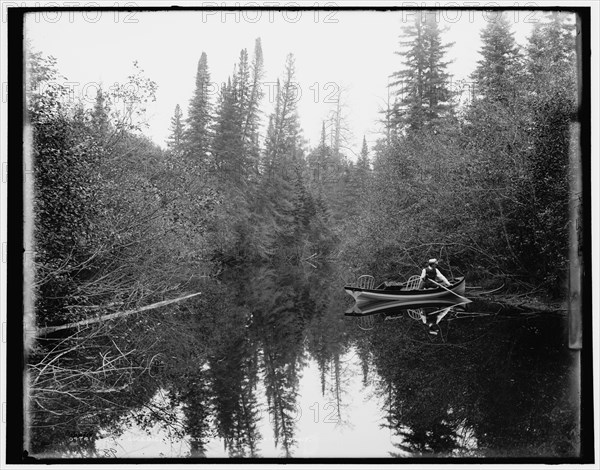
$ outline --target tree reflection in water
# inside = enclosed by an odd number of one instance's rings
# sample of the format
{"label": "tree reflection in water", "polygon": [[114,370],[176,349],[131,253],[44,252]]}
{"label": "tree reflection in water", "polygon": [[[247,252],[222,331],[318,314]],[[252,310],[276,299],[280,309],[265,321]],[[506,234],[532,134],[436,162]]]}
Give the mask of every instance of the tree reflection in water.
{"label": "tree reflection in water", "polygon": [[[293,457],[299,446],[298,415],[301,397],[300,378],[310,360],[318,366],[321,394],[329,405],[325,412],[340,426],[362,426],[346,412],[350,397],[350,368],[362,371],[362,386],[374,388],[383,405],[384,423],[398,440],[396,457],[417,456],[577,456],[578,436],[576,425],[577,400],[571,400],[568,378],[572,365],[566,348],[563,317],[557,314],[521,315],[482,313],[480,306],[461,311],[444,305],[418,311],[384,310],[365,316],[343,316],[344,295],[333,267],[305,268],[286,265],[231,271],[219,281],[195,286],[204,293],[189,303],[79,332],[65,342],[59,353],[47,355],[59,338],[40,341],[30,359],[31,450],[34,455],[59,456],[104,456],[96,448],[96,440],[106,436],[118,436],[134,424],[148,430],[160,425],[172,439],[184,439],[189,445],[188,457],[212,456],[207,450],[218,438],[230,457],[261,457],[265,435],[273,435],[280,457]],[[48,384],[50,370],[66,374],[53,394],[39,384]],[[118,358],[122,362],[99,381],[102,358]],[[437,335],[431,333],[432,324],[440,329]],[[82,387],[84,378],[95,387]],[[165,400],[154,400],[159,393]]]}
{"label": "tree reflection in water", "polygon": [[372,328],[367,331],[360,327],[364,320],[361,316],[347,317],[357,325],[353,330],[359,338],[360,352],[375,372],[377,390],[387,409],[387,425],[403,442],[396,447],[411,455],[501,457],[537,456],[576,456],[578,452],[578,435],[576,420],[578,404],[570,394],[569,379],[572,363],[566,344],[565,319],[561,314],[539,314],[481,313],[469,308],[466,312],[455,311],[446,315],[439,325],[444,335],[431,337],[431,332],[422,321],[406,309],[382,310],[372,316]]}

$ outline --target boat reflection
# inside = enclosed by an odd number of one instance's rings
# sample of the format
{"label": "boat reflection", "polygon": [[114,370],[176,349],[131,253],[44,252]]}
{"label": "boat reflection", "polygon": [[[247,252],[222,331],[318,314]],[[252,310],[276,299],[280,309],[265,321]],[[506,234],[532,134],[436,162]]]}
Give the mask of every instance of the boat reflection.
{"label": "boat reflection", "polygon": [[463,306],[471,302],[470,300],[449,298],[445,299],[424,300],[416,302],[408,302],[404,300],[374,301],[375,300],[365,301],[356,301],[353,306],[346,310],[345,314],[350,316],[359,315],[366,315],[378,313],[385,313],[389,314],[412,309],[439,309],[449,307],[456,307]]}
{"label": "boat reflection", "polygon": [[425,300],[418,302],[396,301],[356,301],[353,306],[346,310],[345,315],[356,318],[358,327],[364,330],[372,329],[378,321],[385,321],[403,318],[409,318],[421,322],[427,327],[430,334],[436,336],[440,331],[440,322],[454,312],[464,312],[467,304],[471,303],[470,299],[445,299]]}

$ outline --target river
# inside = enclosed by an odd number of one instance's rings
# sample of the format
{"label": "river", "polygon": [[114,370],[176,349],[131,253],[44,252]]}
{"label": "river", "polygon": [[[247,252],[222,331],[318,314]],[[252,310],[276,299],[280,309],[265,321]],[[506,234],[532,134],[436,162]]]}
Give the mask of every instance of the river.
{"label": "river", "polygon": [[[335,266],[285,265],[230,270],[217,281],[201,282],[202,299],[160,311],[82,330],[71,337],[59,336],[47,339],[32,356],[29,435],[30,454],[39,458],[115,457],[122,458],[334,457],[338,458],[575,457],[579,453],[578,412],[578,367],[567,345],[567,320],[564,312],[533,312],[514,310],[472,297],[473,302],[446,310],[443,316],[432,320],[417,309],[381,311],[365,315],[349,315],[353,300],[343,291],[344,279]],[[65,352],[44,370],[49,351]],[[74,371],[59,380],[55,376],[68,369]]]}

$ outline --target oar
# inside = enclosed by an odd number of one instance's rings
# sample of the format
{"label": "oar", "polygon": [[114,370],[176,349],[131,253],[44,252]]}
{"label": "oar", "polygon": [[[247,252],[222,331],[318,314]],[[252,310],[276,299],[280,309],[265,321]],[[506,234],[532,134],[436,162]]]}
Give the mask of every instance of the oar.
{"label": "oar", "polygon": [[472,302],[470,300],[464,297],[449,289],[442,285],[431,279],[428,280],[432,282],[436,285],[453,294],[457,296],[462,299],[467,300],[468,302]]}

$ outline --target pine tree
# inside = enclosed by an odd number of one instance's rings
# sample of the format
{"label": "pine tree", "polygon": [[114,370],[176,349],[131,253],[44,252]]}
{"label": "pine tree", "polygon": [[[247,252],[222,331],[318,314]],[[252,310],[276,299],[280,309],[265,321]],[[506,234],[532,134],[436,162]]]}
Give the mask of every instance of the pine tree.
{"label": "pine tree", "polygon": [[294,79],[295,70],[293,54],[288,54],[286,62],[286,67],[283,83],[277,82],[277,88],[275,109],[269,119],[265,149],[265,164],[269,177],[276,172],[282,175],[287,173],[290,164],[295,163],[301,156],[301,141],[296,102],[298,97]]}
{"label": "pine tree", "polygon": [[480,51],[482,58],[478,61],[478,65],[471,77],[475,82],[477,98],[507,103],[513,99],[522,82],[522,63],[521,56],[512,31],[510,22],[505,14],[501,13],[493,20],[481,32],[482,47]]}
{"label": "pine tree", "polygon": [[212,150],[216,166],[222,176],[227,174],[238,183],[247,183],[252,168],[256,168],[259,154],[258,139],[258,110],[261,94],[259,81],[262,74],[262,52],[260,48],[260,42],[258,39],[253,66],[250,66],[246,49],[241,50],[239,61],[234,68],[233,78],[222,89],[215,122]]}
{"label": "pine tree", "polygon": [[175,108],[173,117],[171,119],[171,123],[170,134],[167,140],[167,144],[169,149],[176,152],[180,151],[182,147],[184,136],[183,114],[178,103]]}
{"label": "pine tree", "polygon": [[245,117],[249,106],[250,97],[252,90],[251,88],[250,77],[251,72],[248,60],[248,54],[246,49],[242,49],[239,57],[239,61],[237,65],[237,71],[234,75],[234,90],[235,90],[237,106],[240,113],[241,128],[243,128],[242,124],[246,121]]}
{"label": "pine tree", "polygon": [[328,169],[331,165],[332,157],[332,149],[327,143],[327,134],[325,125],[325,121],[323,121],[319,146],[311,151],[307,156],[308,169],[309,173],[309,181],[312,188],[317,194],[322,195],[325,183],[328,177]]}
{"label": "pine tree", "polygon": [[404,57],[404,69],[393,74],[394,81],[389,86],[400,88],[396,91],[396,100],[392,114],[391,124],[401,130],[416,131],[436,125],[442,119],[447,116],[452,109],[451,101],[451,94],[447,86],[448,75],[446,69],[448,62],[443,61],[446,50],[452,44],[442,44],[441,37],[441,32],[433,15],[425,12],[417,16],[414,23],[404,28],[400,45],[402,49],[398,54]]}
{"label": "pine tree", "polygon": [[269,119],[262,165],[263,172],[260,187],[261,199],[263,203],[261,210],[265,215],[265,220],[273,226],[271,232],[275,233],[280,256],[292,257],[297,255],[297,234],[294,229],[296,202],[299,196],[294,186],[297,166],[303,164],[303,157],[297,111],[296,108],[297,92],[294,81],[294,60],[291,54],[287,58],[285,72],[282,82],[277,81],[277,90],[275,102],[275,108]]}
{"label": "pine tree", "polygon": [[101,88],[97,92],[94,108],[92,114],[92,125],[94,129],[98,136],[102,137],[106,137],[110,126],[108,117],[109,107],[107,103],[103,92]]}
{"label": "pine tree", "polygon": [[357,163],[357,168],[364,171],[370,171],[369,154],[369,150],[367,144],[366,138],[367,137],[363,136],[363,141],[361,151]]}
{"label": "pine tree", "polygon": [[528,90],[536,96],[548,92],[550,88],[568,89],[571,93],[575,93],[575,77],[576,55],[574,27],[568,16],[560,12],[553,12],[548,21],[540,22],[535,25],[529,38],[526,50],[526,69],[528,76]]}
{"label": "pine tree", "polygon": [[211,114],[211,106],[209,92],[210,77],[207,62],[207,55],[203,52],[198,63],[196,78],[196,85],[193,97],[190,102],[188,114],[187,127],[185,135],[185,144],[188,155],[192,160],[201,164],[206,162],[208,154],[210,136]]}
{"label": "pine tree", "polygon": [[232,181],[240,182],[243,177],[243,155],[239,105],[238,96],[237,83],[235,79],[233,84],[230,77],[227,83],[222,86],[217,112],[214,130],[214,137],[212,145],[212,153],[217,172],[221,178],[228,179]]}
{"label": "pine tree", "polygon": [[260,149],[259,146],[259,122],[260,114],[259,110],[260,104],[263,94],[261,87],[261,82],[263,75],[263,56],[261,42],[260,38],[256,38],[253,60],[251,67],[251,91],[247,107],[245,111],[245,117],[242,131],[244,143],[248,153],[248,157],[254,168],[258,171],[258,162]]}

